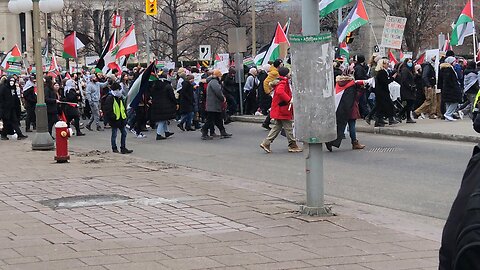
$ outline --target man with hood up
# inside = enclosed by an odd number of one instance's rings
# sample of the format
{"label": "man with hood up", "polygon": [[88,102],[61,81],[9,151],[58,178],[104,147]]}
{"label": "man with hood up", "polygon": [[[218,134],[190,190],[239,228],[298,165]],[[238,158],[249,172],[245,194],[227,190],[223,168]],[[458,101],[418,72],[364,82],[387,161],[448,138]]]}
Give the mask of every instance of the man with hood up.
{"label": "man with hood up", "polygon": [[30,77],[26,82],[23,88],[23,95],[25,102],[25,107],[27,114],[25,122],[26,128],[25,132],[31,132],[30,126],[31,127],[32,126],[34,131],[36,128],[36,115],[35,110],[37,102],[37,95],[35,91],[35,82],[33,77]]}
{"label": "man with hood up", "polygon": [[16,81],[14,77],[9,77],[5,82],[0,88],[0,117],[3,121],[4,128],[2,130],[1,136],[1,140],[8,140],[9,138],[7,137],[9,129],[10,128],[16,132],[18,140],[22,140],[28,138],[28,136],[25,136],[22,132],[19,125],[19,121],[20,101],[16,89]]}
{"label": "man with hood up", "polygon": [[422,67],[423,70],[422,75],[423,84],[424,86],[425,100],[421,106],[414,111],[414,116],[417,117],[423,113],[429,114],[429,118],[434,119],[438,117],[436,114],[436,99],[435,95],[436,77],[436,72],[433,66],[436,60],[436,56],[434,56],[427,60],[427,61]]}
{"label": "man with hood up", "polygon": [[441,64],[440,69],[438,83],[439,87],[442,91],[441,92],[442,102],[445,102],[446,107],[446,111],[444,116],[447,121],[453,121],[457,120],[453,118],[453,113],[455,113],[462,98],[462,93],[457,77],[458,76],[453,66],[456,60],[455,57],[451,56],[445,59],[445,63]]}
{"label": "man with hood up", "polygon": [[110,93],[108,95],[105,100],[105,116],[107,120],[111,127],[111,142],[112,150],[115,154],[119,152],[116,141],[118,130],[120,130],[121,134],[121,145],[120,152],[123,154],[129,154],[133,152],[133,151],[126,148],[126,139],[127,135],[126,126],[126,113],[125,100],[123,99],[123,95],[122,90],[119,84],[115,82],[112,84]]}

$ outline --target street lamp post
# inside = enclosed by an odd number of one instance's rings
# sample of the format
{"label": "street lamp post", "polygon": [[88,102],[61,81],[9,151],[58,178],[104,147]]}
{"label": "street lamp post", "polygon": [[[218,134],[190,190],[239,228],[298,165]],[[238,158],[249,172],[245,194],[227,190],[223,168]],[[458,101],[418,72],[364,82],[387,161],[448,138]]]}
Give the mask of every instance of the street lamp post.
{"label": "street lamp post", "polygon": [[252,0],[252,57],[255,57],[257,49],[256,48],[256,0]]}
{"label": "street lamp post", "polygon": [[33,23],[34,37],[33,41],[34,49],[34,60],[36,69],[37,91],[36,119],[37,127],[36,134],[32,141],[32,150],[54,150],[54,143],[52,137],[48,132],[47,107],[45,102],[43,70],[42,68],[41,47],[40,13],[40,9],[45,13],[60,11],[63,9],[63,0],[10,0],[8,7],[12,13],[21,13],[33,10]]}

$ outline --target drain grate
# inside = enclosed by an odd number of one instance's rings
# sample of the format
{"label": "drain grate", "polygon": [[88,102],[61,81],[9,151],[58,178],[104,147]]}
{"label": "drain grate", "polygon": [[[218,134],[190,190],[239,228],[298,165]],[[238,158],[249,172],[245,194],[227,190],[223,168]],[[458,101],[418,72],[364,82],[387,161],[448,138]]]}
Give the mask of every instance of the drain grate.
{"label": "drain grate", "polygon": [[377,153],[388,153],[400,151],[401,149],[394,147],[377,147],[375,148],[370,148],[366,151],[368,152]]}

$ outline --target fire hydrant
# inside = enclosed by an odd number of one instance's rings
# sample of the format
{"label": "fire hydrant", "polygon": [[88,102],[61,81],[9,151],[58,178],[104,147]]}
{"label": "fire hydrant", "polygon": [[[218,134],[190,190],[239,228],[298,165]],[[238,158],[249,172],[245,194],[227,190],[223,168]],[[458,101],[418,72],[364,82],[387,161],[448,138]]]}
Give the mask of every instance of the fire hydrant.
{"label": "fire hydrant", "polygon": [[62,121],[58,121],[55,125],[56,135],[55,140],[56,138],[56,155],[54,159],[59,163],[67,163],[70,158],[68,150],[68,139],[71,135],[67,125],[66,123]]}

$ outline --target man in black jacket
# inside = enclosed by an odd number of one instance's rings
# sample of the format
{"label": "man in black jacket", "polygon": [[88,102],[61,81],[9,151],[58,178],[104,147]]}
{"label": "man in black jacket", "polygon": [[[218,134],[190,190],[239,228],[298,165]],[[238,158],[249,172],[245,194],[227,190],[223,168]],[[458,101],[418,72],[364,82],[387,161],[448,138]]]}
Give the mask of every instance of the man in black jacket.
{"label": "man in black jacket", "polygon": [[16,80],[11,76],[0,88],[0,117],[3,121],[4,127],[1,134],[1,140],[8,140],[9,138],[7,137],[9,128],[13,129],[17,135],[17,139],[20,140],[27,138],[29,136],[25,136],[20,129],[19,122],[20,101],[16,89]]}
{"label": "man in black jacket", "polygon": [[[357,55],[356,58],[356,63],[354,67],[354,76],[355,80],[367,80],[370,78],[368,74],[369,74],[369,67],[366,65],[365,60],[365,56],[361,55]],[[364,93],[359,95],[359,107],[360,113],[362,117],[366,117],[370,112],[369,107],[368,109],[366,94]]]}

